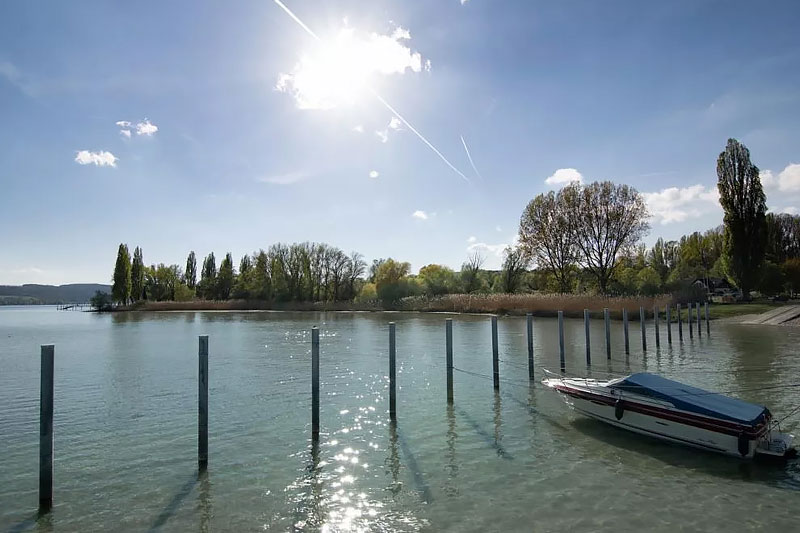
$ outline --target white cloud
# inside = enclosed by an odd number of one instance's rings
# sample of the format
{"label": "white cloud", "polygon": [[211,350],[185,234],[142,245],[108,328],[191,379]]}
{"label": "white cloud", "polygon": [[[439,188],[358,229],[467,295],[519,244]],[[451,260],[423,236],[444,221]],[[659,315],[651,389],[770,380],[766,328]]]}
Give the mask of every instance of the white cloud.
{"label": "white cloud", "polygon": [[463,5],[464,5],[470,0],[460,0],[460,4]]}
{"label": "white cloud", "polygon": [[120,134],[127,138],[131,138],[131,131],[126,129],[122,129],[121,131],[120,129]]}
{"label": "white cloud", "polygon": [[352,130],[358,133],[363,133],[364,131],[364,129],[362,125],[356,125]]}
{"label": "white cloud", "polygon": [[470,236],[467,240],[467,243],[471,244],[476,242],[477,240],[478,239],[474,236]]}
{"label": "white cloud", "polygon": [[389,125],[388,123],[388,128],[394,130],[398,130],[402,129],[402,123],[400,119],[394,116],[390,119]]}
{"label": "white cloud", "polygon": [[655,222],[664,225],[675,222],[681,222],[690,218],[696,218],[707,214],[710,209],[719,210],[719,194],[716,186],[707,188],[700,184],[682,188],[674,187],[665,188],[658,192],[642,193],[649,211]]}
{"label": "white cloud", "polygon": [[388,141],[388,131],[386,130],[376,130],[375,133],[380,139],[382,143],[387,143]]}
{"label": "white cloud", "polygon": [[502,232],[502,230],[501,226],[497,225],[495,228],[496,231],[498,232]]}
{"label": "white cloud", "polygon": [[131,122],[122,120],[124,121],[117,121],[115,124],[120,127],[123,128],[130,128],[131,126]]}
{"label": "white cloud", "polygon": [[9,62],[5,61],[0,61],[0,76],[2,76],[12,83],[17,83],[21,76],[19,71],[16,66]]}
{"label": "white cloud", "polygon": [[427,214],[424,211],[418,210],[412,214],[412,217],[422,220],[426,220],[429,218]]}
{"label": "white cloud", "polygon": [[545,183],[551,185],[556,185],[567,184],[573,182],[583,183],[583,178],[580,172],[573,168],[563,168],[557,170],[545,180]]}
{"label": "white cloud", "polygon": [[781,192],[800,192],[800,164],[795,163],[787,165],[776,177],[771,170],[764,170],[759,173],[764,188],[767,189],[777,190]]}
{"label": "white cloud", "polygon": [[136,123],[136,131],[137,135],[141,135],[152,136],[158,131],[158,127],[145,118],[143,122]]}
{"label": "white cloud", "polygon": [[299,172],[292,172],[284,174],[268,176],[257,178],[257,181],[277,185],[288,185],[303,181],[310,177],[310,174],[306,172]]}
{"label": "white cloud", "polygon": [[86,150],[81,150],[76,153],[74,161],[82,165],[93,164],[97,166],[107,166],[116,167],[116,161],[119,159],[110,152],[106,151],[93,152]]}
{"label": "white cloud", "polygon": [[777,210],[778,213],[781,214],[797,215],[800,214],[800,208],[799,208],[795,206],[787,206]]}
{"label": "white cloud", "polygon": [[328,109],[359,103],[377,76],[401,75],[408,71],[417,73],[429,68],[429,62],[423,62],[420,52],[413,52],[403,41],[411,39],[408,30],[398,27],[389,36],[358,31],[353,28],[344,27],[333,38],[316,44],[314,49],[303,55],[290,73],[280,73],[275,89],[291,94],[294,98],[299,109]]}
{"label": "white cloud", "polygon": [[369,177],[372,178],[378,178],[380,174],[379,173],[379,172],[375,170],[371,170],[369,173]]}

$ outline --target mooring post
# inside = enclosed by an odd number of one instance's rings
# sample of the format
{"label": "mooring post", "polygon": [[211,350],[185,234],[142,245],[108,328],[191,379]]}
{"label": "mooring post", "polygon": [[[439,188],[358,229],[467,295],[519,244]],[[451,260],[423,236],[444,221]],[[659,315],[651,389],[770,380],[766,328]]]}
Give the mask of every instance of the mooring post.
{"label": "mooring post", "polygon": [[708,301],[706,301],[704,306],[705,312],[705,317],[707,333],[708,334],[710,335],[710,331],[709,312],[709,306]]}
{"label": "mooring post", "polygon": [[655,343],[657,349],[660,347],[660,342],[659,319],[659,310],[658,306],[654,306],[653,310],[654,314]]}
{"label": "mooring post", "polygon": [[645,313],[644,308],[640,306],[640,321],[641,329],[642,345],[643,351],[647,351],[646,336],[646,324]]}
{"label": "mooring post", "polygon": [[563,311],[558,311],[558,327],[559,333],[560,363],[561,371],[563,374],[566,370],[565,359],[564,328],[563,317]]}
{"label": "mooring post", "polygon": [[319,327],[312,327],[312,441],[316,443],[319,439]]}
{"label": "mooring post", "polygon": [[700,302],[696,302],[696,310],[697,326],[698,338],[702,337],[701,318]]}
{"label": "mooring post", "polygon": [[693,338],[693,327],[692,308],[692,304],[693,303],[689,302],[687,308],[687,320],[689,328],[689,333],[690,339]]}
{"label": "mooring post", "polygon": [[499,371],[499,360],[498,339],[497,316],[491,316],[492,351],[493,384],[495,390],[499,390],[500,386]]}
{"label": "mooring post", "polygon": [[208,458],[208,356],[209,340],[208,335],[200,335],[199,340],[198,361],[199,365],[198,380],[198,465],[201,470],[207,468]]}
{"label": "mooring post", "polygon": [[584,325],[585,333],[586,355],[586,364],[590,366],[591,364],[590,334],[590,313],[588,309],[584,309]]}
{"label": "mooring post", "polygon": [[39,508],[44,511],[49,510],[52,505],[53,479],[53,424],[54,402],[54,345],[41,345],[40,390],[40,446],[39,491]]}
{"label": "mooring post", "polygon": [[623,321],[624,341],[624,345],[625,353],[629,355],[629,335],[628,320],[628,316],[627,309],[623,308]]}
{"label": "mooring post", "polygon": [[396,331],[394,322],[390,322],[389,326],[389,406],[390,421],[396,421]]}
{"label": "mooring post", "polygon": [[667,336],[668,344],[671,345],[672,343],[671,317],[671,307],[668,303],[665,307],[665,312],[667,327]]}
{"label": "mooring post", "polygon": [[604,312],[605,338],[607,357],[607,359],[611,360],[611,347],[610,326],[610,322],[609,309],[604,307]]}
{"label": "mooring post", "polygon": [[679,302],[677,305],[677,317],[678,325],[679,341],[683,341],[683,333],[681,308],[681,304]]}
{"label": "mooring post", "polygon": [[527,331],[528,362],[529,378],[530,381],[534,381],[534,355],[533,332],[533,328],[532,313],[526,313]]}
{"label": "mooring post", "polygon": [[452,319],[448,318],[446,321],[446,353],[447,395],[447,402],[452,405],[453,402],[453,347],[452,324]]}

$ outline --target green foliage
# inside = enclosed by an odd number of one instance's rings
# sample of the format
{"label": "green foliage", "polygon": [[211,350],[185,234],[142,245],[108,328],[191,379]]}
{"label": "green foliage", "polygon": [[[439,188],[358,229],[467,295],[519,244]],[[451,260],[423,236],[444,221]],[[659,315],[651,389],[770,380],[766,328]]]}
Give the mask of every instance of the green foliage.
{"label": "green foliage", "polygon": [[221,262],[215,285],[215,297],[219,300],[225,300],[229,298],[234,284],[234,278],[233,261],[231,253],[227,253],[225,257]]}
{"label": "green foliage", "polygon": [[759,269],[764,260],[766,244],[766,199],[759,176],[759,169],[751,163],[749,150],[735,139],[729,139],[725,150],[720,154],[717,163],[718,186],[721,204],[724,211],[724,243],[723,250],[724,264],[728,274],[742,291],[745,299],[749,299],[749,292],[757,282]]}
{"label": "green foliage", "polygon": [[786,260],[782,265],[781,268],[787,284],[793,296],[799,292],[800,292],[800,258],[794,258]]}
{"label": "green foliage", "polygon": [[374,283],[367,282],[362,286],[360,291],[356,297],[354,301],[361,302],[369,302],[374,301],[378,299],[377,291],[376,287]]}
{"label": "green foliage", "polygon": [[127,304],[131,298],[131,261],[129,252],[126,244],[119,244],[118,253],[113,276],[112,297],[115,302],[122,304]]}
{"label": "green foliage", "polygon": [[194,251],[190,251],[190,252],[187,258],[186,267],[184,275],[184,282],[189,288],[193,290],[196,288],[197,280],[197,275],[196,256]]}
{"label": "green foliage", "polygon": [[766,296],[774,296],[783,292],[785,280],[784,274],[781,267],[769,261],[765,261],[762,265],[758,282],[757,288],[759,292]]}
{"label": "green foliage", "polygon": [[481,268],[484,262],[484,257],[476,251],[471,254],[466,262],[462,264],[460,276],[461,276],[461,285],[465,293],[473,293],[485,290],[487,285],[485,279],[481,277]]}
{"label": "green foliage", "polygon": [[174,301],[180,302],[184,302],[193,300],[195,296],[195,291],[183,282],[179,282],[174,288]]}
{"label": "green foliage", "polygon": [[647,265],[636,274],[636,286],[639,294],[650,296],[658,294],[661,292],[661,277],[655,269]]}
{"label": "green foliage", "polygon": [[142,249],[137,246],[134,252],[131,268],[131,299],[134,301],[138,301],[142,299],[144,294],[144,271],[145,267],[143,261]]}
{"label": "green foliage", "polygon": [[429,296],[438,296],[458,292],[459,286],[459,280],[453,270],[445,266],[436,264],[431,264],[421,268],[419,274],[419,281],[422,285],[425,294]]}
{"label": "green foliage", "polygon": [[101,291],[96,291],[94,295],[90,300],[90,303],[93,308],[98,311],[107,311],[111,310],[112,306],[112,300],[111,295],[105,292]]}
{"label": "green foliage", "polygon": [[216,294],[216,281],[217,273],[215,257],[213,251],[204,259],[201,274],[201,278],[199,283],[197,286],[197,293],[200,298],[207,299],[213,299]]}
{"label": "green foliage", "polygon": [[411,282],[408,278],[410,271],[410,264],[407,262],[400,262],[389,258],[382,262],[378,267],[375,274],[375,282],[377,294],[379,299],[386,304],[393,305],[403,298],[421,292],[421,285],[415,281]]}
{"label": "green foliage", "polygon": [[175,292],[176,288],[181,282],[182,273],[178,265],[166,265],[162,263],[145,268],[145,291],[149,300],[154,301],[168,301],[175,300]]}
{"label": "green foliage", "polygon": [[522,248],[507,247],[504,253],[504,259],[501,273],[497,279],[500,291],[504,293],[513,293],[517,292],[523,280],[523,278],[528,262],[528,256]]}

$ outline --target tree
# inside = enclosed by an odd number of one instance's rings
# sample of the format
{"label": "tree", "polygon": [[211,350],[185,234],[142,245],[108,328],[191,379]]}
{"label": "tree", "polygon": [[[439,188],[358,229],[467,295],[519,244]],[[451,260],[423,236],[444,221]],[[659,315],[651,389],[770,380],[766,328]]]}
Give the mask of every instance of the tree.
{"label": "tree", "polygon": [[107,311],[111,310],[112,304],[112,300],[111,295],[105,292],[101,291],[96,291],[94,296],[90,298],[90,303],[92,307],[96,310],[100,312]]}
{"label": "tree", "polygon": [[118,253],[113,276],[112,297],[115,302],[125,305],[130,301],[131,293],[131,261],[129,251],[126,244],[119,244]]}
{"label": "tree", "polygon": [[133,301],[138,301],[142,299],[144,294],[144,268],[143,257],[141,248],[137,246],[134,252],[131,268],[131,296]]}
{"label": "tree", "polygon": [[724,241],[723,256],[726,271],[742,292],[745,300],[749,299],[749,292],[758,280],[758,271],[764,259],[766,235],[766,199],[759,176],[759,169],[751,163],[749,150],[735,139],[729,139],[726,147],[717,160],[718,187],[721,205],[724,211]]}
{"label": "tree", "polygon": [[558,281],[559,291],[564,294],[570,291],[572,274],[577,257],[577,248],[574,229],[572,225],[574,217],[570,215],[567,195],[574,191],[561,189],[557,194],[552,191],[537,196],[527,205],[520,219],[519,239],[525,253],[533,259],[539,267],[549,270]]}
{"label": "tree", "polygon": [[779,214],[767,213],[765,218],[766,228],[766,245],[765,256],[767,260],[772,261],[777,264],[783,263],[788,259],[800,257],[800,216],[794,216],[787,214]]}
{"label": "tree", "polygon": [[145,284],[146,290],[150,299],[156,301],[168,301],[175,300],[175,292],[176,288],[180,283],[182,273],[178,265],[167,265],[161,263],[145,269]]}
{"label": "tree", "polygon": [[601,293],[607,293],[609,282],[612,278],[620,256],[628,250],[632,249],[649,230],[648,213],[643,197],[633,188],[627,185],[618,185],[608,181],[591,183],[585,186],[575,183],[569,185],[562,190],[565,196],[575,234],[575,241],[579,251],[579,261],[595,279]]}
{"label": "tree", "polygon": [[425,293],[429,296],[438,296],[455,292],[457,285],[457,279],[453,270],[445,266],[437,264],[430,264],[421,268],[419,274],[419,279],[423,286]]}
{"label": "tree", "polygon": [[474,251],[468,258],[467,262],[463,263],[461,269],[461,279],[463,288],[466,293],[472,293],[478,291],[481,287],[480,270],[485,260],[479,251]]}
{"label": "tree", "polygon": [[792,296],[796,295],[796,293],[800,292],[800,258],[795,258],[791,259],[788,259],[781,267]]}
{"label": "tree", "polygon": [[508,246],[504,252],[504,259],[500,279],[500,287],[503,293],[513,293],[517,292],[529,261],[527,255],[522,248]]}
{"label": "tree", "polygon": [[378,298],[386,303],[393,304],[405,297],[413,294],[413,290],[407,279],[410,272],[410,264],[407,262],[400,262],[389,258],[382,262],[377,269],[375,275],[375,282]]}
{"label": "tree", "polygon": [[234,283],[234,278],[233,261],[231,253],[227,253],[224,259],[222,260],[217,277],[215,288],[216,299],[221,300],[227,300],[230,296]]}
{"label": "tree", "polygon": [[204,259],[201,274],[201,280],[197,287],[198,293],[199,296],[204,299],[213,299],[215,295],[215,290],[217,272],[214,253],[212,252]]}
{"label": "tree", "polygon": [[196,286],[197,281],[196,277],[197,275],[196,256],[194,251],[190,251],[187,260],[185,274],[185,283],[189,288],[194,290]]}
{"label": "tree", "polygon": [[785,277],[781,268],[770,261],[765,261],[762,265],[758,282],[757,288],[764,296],[774,296],[779,294],[784,290]]}

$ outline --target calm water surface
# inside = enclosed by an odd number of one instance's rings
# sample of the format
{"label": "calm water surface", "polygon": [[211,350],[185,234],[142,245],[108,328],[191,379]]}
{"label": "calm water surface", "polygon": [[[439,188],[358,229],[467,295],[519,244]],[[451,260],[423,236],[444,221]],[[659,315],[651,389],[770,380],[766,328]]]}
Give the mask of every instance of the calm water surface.
{"label": "calm water surface", "polygon": [[[490,321],[482,316],[454,316],[455,386],[455,405],[447,408],[444,363],[444,318],[441,314],[339,313],[238,313],[196,312],[108,315],[63,311],[50,307],[0,307],[0,530],[83,531],[258,531],[269,530],[386,531],[733,531],[796,528],[800,517],[800,463],[773,465],[744,462],[663,444],[578,417],[542,385],[527,385],[525,318],[499,319],[501,393],[492,391]],[[800,381],[800,329],[713,324],[711,336],[688,338],[667,348],[664,324],[658,351],[650,323],[647,353],[642,353],[638,324],[631,324],[631,356],[624,356],[620,323],[612,324],[613,360],[606,361],[602,320],[592,324],[594,362],[590,374],[599,377],[644,369],[768,405],[778,417],[800,404],[800,389],[775,387]],[[37,519],[39,344],[56,343],[54,509]],[[210,460],[206,474],[196,470],[197,376],[197,335],[210,334]],[[321,328],[321,439],[317,451],[310,444],[310,327]],[[557,325],[553,319],[535,319],[537,382],[543,368],[558,369]],[[398,378],[398,425],[388,424],[388,320],[397,322]],[[568,371],[586,375],[582,321],[566,321]],[[800,435],[798,417],[783,425]]]}

